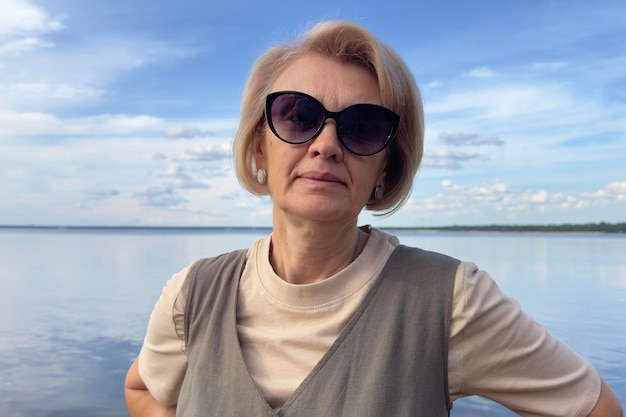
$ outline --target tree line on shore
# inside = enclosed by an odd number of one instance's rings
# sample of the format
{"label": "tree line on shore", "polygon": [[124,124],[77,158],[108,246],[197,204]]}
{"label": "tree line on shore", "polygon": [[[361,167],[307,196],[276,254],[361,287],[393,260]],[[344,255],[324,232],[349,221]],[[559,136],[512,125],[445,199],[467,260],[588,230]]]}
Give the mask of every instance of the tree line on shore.
{"label": "tree line on shore", "polygon": [[533,225],[489,225],[467,226],[459,225],[435,227],[420,227],[411,229],[424,230],[453,231],[482,231],[505,232],[556,232],[571,233],[575,232],[582,233],[626,233],[626,222],[618,223],[613,223],[599,222],[601,223],[563,224]]}

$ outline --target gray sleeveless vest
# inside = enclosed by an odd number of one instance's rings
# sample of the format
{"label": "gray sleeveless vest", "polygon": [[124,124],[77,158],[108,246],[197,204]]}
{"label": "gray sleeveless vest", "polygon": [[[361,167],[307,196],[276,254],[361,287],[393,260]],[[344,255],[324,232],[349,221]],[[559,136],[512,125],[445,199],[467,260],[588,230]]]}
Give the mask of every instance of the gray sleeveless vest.
{"label": "gray sleeveless vest", "polygon": [[245,251],[238,251],[197,262],[190,272],[190,284],[185,315],[185,332],[187,339],[188,367],[178,400],[177,416],[186,417],[382,417],[447,416],[451,407],[447,382],[447,359],[452,297],[454,278],[459,261],[443,255],[399,245],[395,250],[361,305],[334,343],[281,409],[276,411],[267,404],[248,373],[242,358],[236,326],[236,309],[238,282],[245,263]]}

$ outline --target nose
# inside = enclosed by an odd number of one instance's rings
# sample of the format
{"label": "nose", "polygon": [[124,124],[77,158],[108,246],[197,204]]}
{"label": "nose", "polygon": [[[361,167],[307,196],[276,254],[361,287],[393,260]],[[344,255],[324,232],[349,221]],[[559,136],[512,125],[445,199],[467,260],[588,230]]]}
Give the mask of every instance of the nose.
{"label": "nose", "polygon": [[317,136],[310,142],[309,151],[312,157],[332,158],[338,161],[342,160],[344,150],[337,136],[336,124],[334,120],[328,119]]}

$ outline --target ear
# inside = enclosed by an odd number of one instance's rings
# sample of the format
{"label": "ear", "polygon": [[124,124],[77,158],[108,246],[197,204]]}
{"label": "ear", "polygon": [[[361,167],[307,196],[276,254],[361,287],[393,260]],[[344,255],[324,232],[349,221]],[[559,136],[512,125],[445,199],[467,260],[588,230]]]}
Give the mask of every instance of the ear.
{"label": "ear", "polygon": [[388,156],[384,161],[380,169],[379,175],[376,178],[375,185],[373,186],[380,186],[385,187],[387,182],[386,183],[387,172]]}
{"label": "ear", "polygon": [[265,152],[264,148],[265,144],[265,134],[264,129],[262,124],[259,124],[255,130],[255,137],[253,140],[253,148],[254,152],[255,164],[256,168],[261,168],[265,167]]}

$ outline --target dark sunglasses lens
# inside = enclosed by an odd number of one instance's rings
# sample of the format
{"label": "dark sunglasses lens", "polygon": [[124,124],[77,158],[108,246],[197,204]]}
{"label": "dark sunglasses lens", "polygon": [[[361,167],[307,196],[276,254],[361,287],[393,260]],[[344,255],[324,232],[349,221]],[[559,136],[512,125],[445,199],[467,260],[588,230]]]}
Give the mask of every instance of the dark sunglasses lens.
{"label": "dark sunglasses lens", "polygon": [[318,102],[310,97],[302,95],[289,93],[276,96],[271,105],[271,122],[277,135],[283,140],[295,144],[303,143],[311,139],[317,132],[320,127],[323,123],[325,115],[325,111],[322,105]]}
{"label": "dark sunglasses lens", "polygon": [[387,142],[394,126],[394,115],[388,110],[380,106],[368,104],[357,104],[342,111],[338,125],[339,134],[345,146],[354,153],[361,155],[370,155],[379,152]]}

